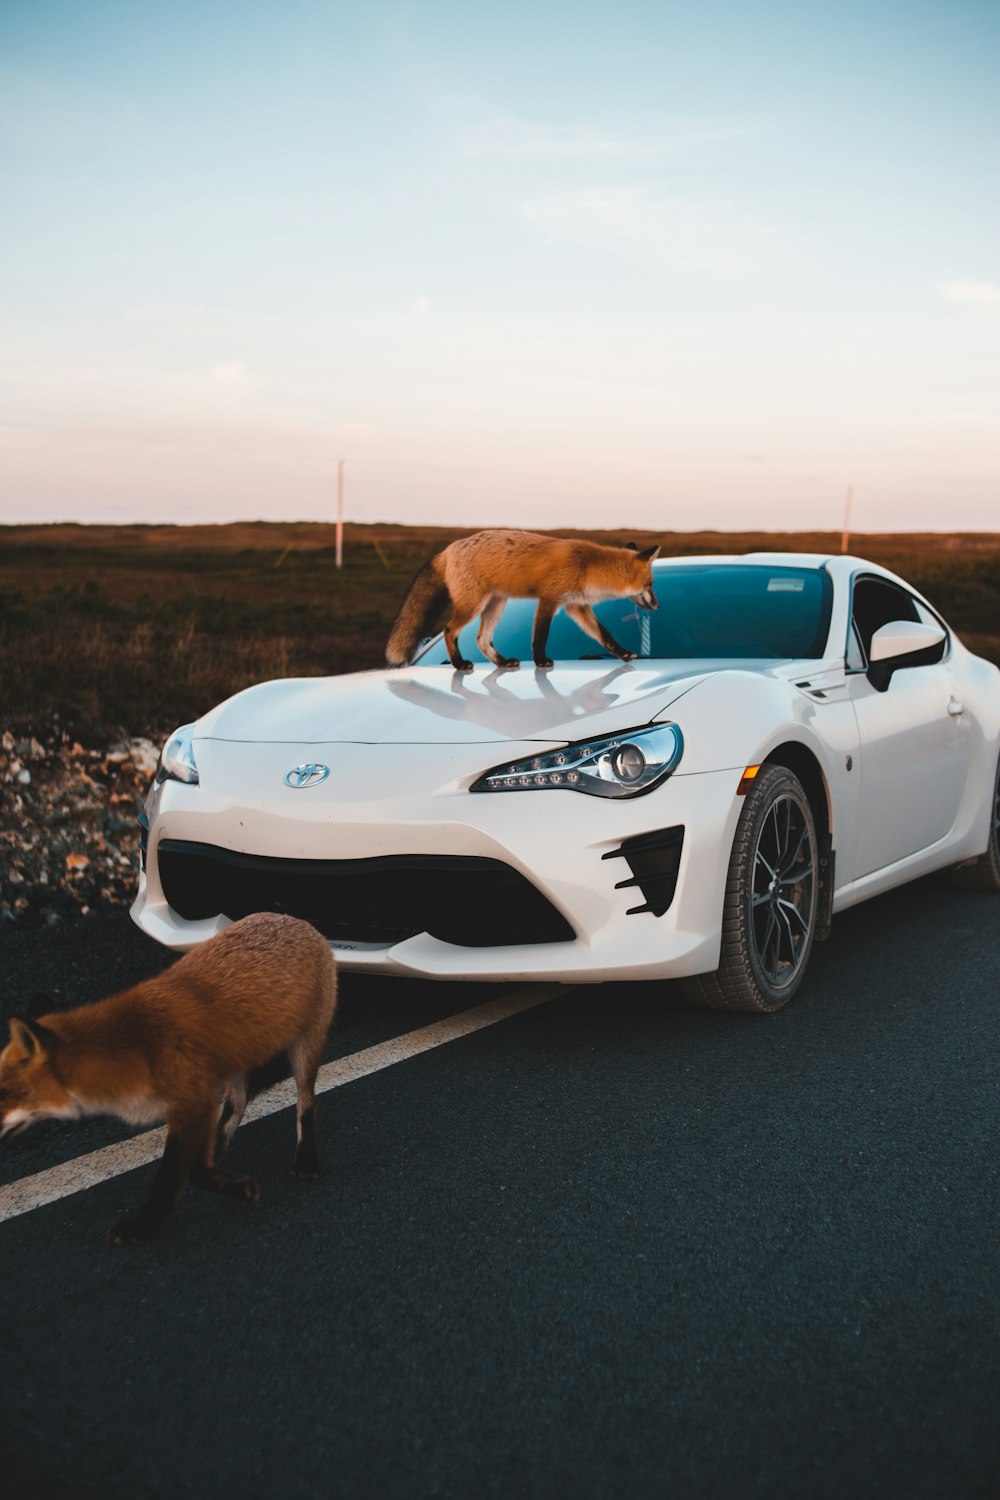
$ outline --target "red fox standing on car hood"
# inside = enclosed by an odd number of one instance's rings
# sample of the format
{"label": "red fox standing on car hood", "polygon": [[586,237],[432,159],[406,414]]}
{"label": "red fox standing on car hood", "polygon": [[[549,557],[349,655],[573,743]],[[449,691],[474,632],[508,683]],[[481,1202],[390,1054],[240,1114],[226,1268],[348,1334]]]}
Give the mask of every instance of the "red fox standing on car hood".
{"label": "red fox standing on car hood", "polygon": [[254,1179],[222,1172],[214,1166],[217,1128],[225,1100],[232,1111],[222,1130],[224,1148],[238,1127],[246,1102],[247,1072],[287,1051],[298,1089],[297,1148],[291,1171],[297,1178],[317,1177],[315,1079],[336,1002],[336,970],[328,942],[309,924],[288,916],[260,912],[240,920],[186,954],[164,972],[101,1002],[35,1019],[12,1018],[10,1042],[0,1054],[0,1136],[39,1120],[109,1113],[135,1125],[167,1120],[167,1143],[147,1200],[134,1216],[112,1227],[107,1238],[120,1244],[146,1241],[175,1203],[186,1181],[252,1202],[259,1196]]}
{"label": "red fox standing on car hood", "polygon": [[621,660],[632,660],[635,654],[622,648],[596,618],[591,605],[606,599],[630,597],[643,609],[656,609],[651,565],[660,548],[653,546],[642,551],[583,540],[560,539],[519,530],[485,530],[449,544],[419,571],[402,604],[385,649],[388,667],[406,666],[444,604],[450,600],[451,612],[443,631],[450,660],[457,671],[470,671],[473,665],[461,657],[456,636],[477,614],[482,617],[476,641],[485,655],[496,667],[518,667],[519,660],[499,656],[491,640],[508,597],[538,599],[531,648],[536,667],[549,668],[553,663],[545,654],[548,631],[555,611],[563,605],[573,621]]}

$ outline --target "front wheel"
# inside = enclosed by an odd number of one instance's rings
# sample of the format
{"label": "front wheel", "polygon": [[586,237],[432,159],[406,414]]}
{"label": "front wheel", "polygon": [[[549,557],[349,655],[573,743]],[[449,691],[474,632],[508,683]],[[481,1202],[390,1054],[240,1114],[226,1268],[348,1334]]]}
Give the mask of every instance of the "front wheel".
{"label": "front wheel", "polygon": [[818,924],[819,852],[815,823],[809,801],[798,778],[785,767],[765,765],[752,783],[739,818],[730,861],[724,902],[721,963],[715,973],[681,981],[690,1000],[714,1008],[764,1013],[778,1011],[796,994],[804,976]]}

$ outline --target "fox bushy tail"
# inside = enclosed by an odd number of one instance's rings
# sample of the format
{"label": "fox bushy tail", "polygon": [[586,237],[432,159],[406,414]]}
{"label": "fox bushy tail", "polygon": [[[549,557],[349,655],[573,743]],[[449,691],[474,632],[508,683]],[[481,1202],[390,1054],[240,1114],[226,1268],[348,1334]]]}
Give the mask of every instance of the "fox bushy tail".
{"label": "fox bushy tail", "polygon": [[438,568],[438,558],[433,558],[419,570],[404,599],[392,628],[386,647],[386,664],[390,667],[399,667],[409,664],[421,639],[428,634],[432,624],[450,596]]}

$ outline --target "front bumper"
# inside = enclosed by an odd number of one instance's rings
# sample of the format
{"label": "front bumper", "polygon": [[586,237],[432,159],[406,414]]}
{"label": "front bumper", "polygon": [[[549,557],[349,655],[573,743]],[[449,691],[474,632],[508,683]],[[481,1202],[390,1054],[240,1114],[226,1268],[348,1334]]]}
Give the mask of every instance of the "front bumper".
{"label": "front bumper", "polygon": [[[509,929],[497,947],[479,935],[474,946],[422,932],[370,942],[342,932],[330,939],[342,968],[409,976],[455,980],[599,982],[612,979],[672,978],[713,971],[718,965],[726,872],[741,803],[736,794],[742,768],[703,774],[675,774],[648,796],[608,801],[565,790],[471,795],[467,785],[491,758],[489,746],[470,759],[469,746],[241,745],[207,741],[198,745],[200,785],[166,782],[149,794],[147,855],[132,916],[143,931],[171,949],[188,950],[229,924],[225,915],[186,920],[166,900],[160,853],[195,844],[262,862],[304,861],[303,872],[331,862],[402,862],[413,856],[498,863],[531,884],[562,919],[569,935],[555,941],[512,941]],[[666,910],[632,883],[628,859],[615,857],[627,841],[666,830],[684,830],[674,892]],[[336,760],[336,775],[321,787],[292,791],[280,777],[298,759]],[[510,746],[511,758],[537,752],[537,745]],[[497,909],[498,931],[505,914]]]}

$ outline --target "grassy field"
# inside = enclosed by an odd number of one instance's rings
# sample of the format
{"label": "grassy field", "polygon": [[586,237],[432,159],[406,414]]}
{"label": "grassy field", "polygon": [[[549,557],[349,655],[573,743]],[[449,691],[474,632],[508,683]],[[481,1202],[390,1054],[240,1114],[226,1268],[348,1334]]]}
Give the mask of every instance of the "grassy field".
{"label": "grassy field", "polygon": [[[427,558],[458,533],[444,528],[347,525],[343,569],[335,570],[333,527],[316,523],[241,523],[198,527],[65,525],[0,527],[0,726],[21,733],[50,731],[55,725],[95,746],[122,734],[161,735],[249,683],[283,675],[321,675],[379,666],[390,623],[412,576]],[[1000,533],[962,535],[885,534],[853,537],[851,550],[898,572],[924,592],[971,648],[1000,664]],[[646,545],[658,540],[666,555],[739,552],[756,549],[838,551],[840,534],[591,532],[560,532]]]}

